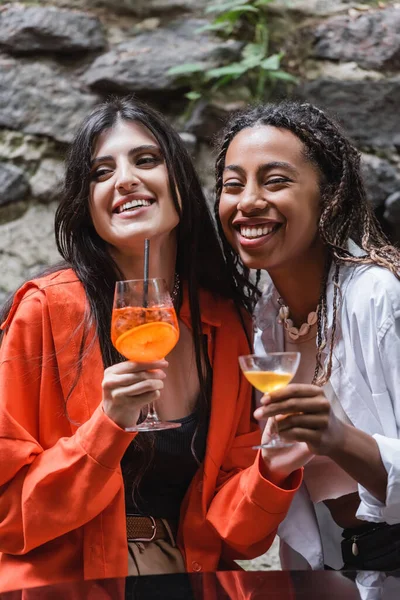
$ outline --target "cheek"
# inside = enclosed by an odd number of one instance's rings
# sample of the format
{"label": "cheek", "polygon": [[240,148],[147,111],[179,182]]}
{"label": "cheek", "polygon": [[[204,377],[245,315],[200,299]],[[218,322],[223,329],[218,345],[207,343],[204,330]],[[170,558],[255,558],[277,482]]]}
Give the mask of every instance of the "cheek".
{"label": "cheek", "polygon": [[312,229],[317,228],[321,213],[321,204],[319,192],[312,188],[305,191],[300,198],[294,198],[294,201],[285,208],[286,216],[290,221],[295,222],[299,228]]}
{"label": "cheek", "polygon": [[218,210],[219,218],[222,228],[227,239],[230,239],[232,234],[229,224],[232,211],[229,202],[226,201],[223,194],[221,194]]}
{"label": "cheek", "polygon": [[94,190],[90,190],[89,197],[89,204],[88,202],[89,213],[93,223],[95,223],[97,219],[98,215],[98,195],[96,191]]}

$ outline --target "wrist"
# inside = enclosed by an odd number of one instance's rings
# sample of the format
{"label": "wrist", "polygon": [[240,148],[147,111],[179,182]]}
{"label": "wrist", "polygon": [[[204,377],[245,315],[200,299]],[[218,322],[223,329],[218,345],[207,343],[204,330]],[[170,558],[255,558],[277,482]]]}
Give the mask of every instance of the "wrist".
{"label": "wrist", "polygon": [[290,476],[295,469],[292,466],[282,463],[277,456],[271,458],[269,450],[261,450],[261,454],[259,463],[261,475],[266,479],[267,479],[276,486],[281,488],[285,487],[284,483]]}
{"label": "wrist", "polygon": [[140,410],[133,411],[131,410],[126,410],[116,409],[112,406],[107,406],[107,402],[103,401],[102,407],[104,412],[107,416],[110,419],[119,427],[122,429],[136,425],[139,419],[140,415]]}
{"label": "wrist", "polygon": [[354,427],[346,424],[339,420],[337,420],[334,433],[332,437],[332,442],[328,445],[327,450],[324,454],[332,460],[336,462],[346,455],[348,444],[349,436],[351,439],[351,434],[354,429]]}

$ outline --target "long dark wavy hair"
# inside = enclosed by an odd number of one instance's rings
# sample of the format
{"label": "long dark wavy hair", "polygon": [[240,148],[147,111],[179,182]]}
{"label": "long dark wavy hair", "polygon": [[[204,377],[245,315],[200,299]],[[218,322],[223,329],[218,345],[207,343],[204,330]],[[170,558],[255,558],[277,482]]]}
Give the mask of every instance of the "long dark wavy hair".
{"label": "long dark wavy hair", "polygon": [[[216,195],[215,212],[226,261],[234,279],[237,290],[243,289],[243,280],[248,278],[249,272],[237,254],[229,245],[224,235],[219,219],[219,208],[226,154],[231,141],[242,129],[266,125],[289,130],[302,141],[306,157],[317,167],[320,174],[321,210],[319,221],[319,234],[328,251],[329,258],[322,283],[318,311],[317,348],[316,364],[313,382],[323,386],[330,378],[337,318],[339,269],[342,264],[373,264],[386,268],[400,279],[400,253],[385,237],[368,201],[360,169],[360,154],[340,130],[339,126],[320,109],[313,105],[294,101],[285,101],[280,103],[256,106],[233,115],[227,123],[220,137],[216,162]],[[330,340],[328,340],[327,295],[328,274],[332,263],[334,267],[333,321]],[[352,256],[346,246],[350,238],[365,252],[361,257]],[[329,342],[329,352],[326,368],[322,364],[322,352]],[[261,277],[258,270],[256,282]]]}
{"label": "long dark wavy hair", "polygon": [[[235,285],[226,264],[210,212],[191,159],[179,135],[158,112],[132,97],[124,98],[114,98],[96,107],[82,123],[67,154],[65,178],[60,201],[55,218],[55,233],[58,250],[65,261],[61,268],[72,268],[83,285],[88,303],[84,321],[84,340],[95,327],[105,368],[123,360],[111,343],[110,332],[113,294],[116,281],[123,278],[104,241],[96,232],[92,223],[89,207],[89,194],[92,151],[98,136],[104,131],[112,128],[119,120],[141,123],[152,133],[160,147],[166,165],[173,202],[180,219],[177,229],[177,256],[175,269],[181,281],[187,284],[197,371],[200,383],[199,418],[207,419],[212,381],[212,369],[208,358],[206,340],[202,334],[199,295],[200,287],[221,297],[233,299],[240,315],[242,309],[249,305],[245,287],[241,290]],[[135,465],[140,454],[142,457],[142,473],[139,468],[133,478],[133,492],[137,487],[152,454],[153,441],[151,435],[136,437],[129,451],[135,452]],[[80,355],[76,357],[77,370],[75,386],[81,372],[85,341],[81,346]],[[6,318],[11,306],[11,300],[2,308],[1,321]],[[180,293],[177,309],[178,313],[183,298]],[[61,269],[58,264],[46,273]],[[67,402],[73,389],[65,400],[67,414]],[[181,208],[177,198],[181,199]]]}

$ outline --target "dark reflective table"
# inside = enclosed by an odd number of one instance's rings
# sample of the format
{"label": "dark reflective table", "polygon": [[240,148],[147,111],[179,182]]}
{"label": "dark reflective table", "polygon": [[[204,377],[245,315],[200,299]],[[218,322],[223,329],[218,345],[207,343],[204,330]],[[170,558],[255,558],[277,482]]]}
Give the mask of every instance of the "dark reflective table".
{"label": "dark reflective table", "polygon": [[0,600],[220,600],[278,600],[329,600],[333,599],[348,600],[400,600],[400,571],[388,573],[368,572],[302,571],[269,571],[257,572],[234,571],[212,573],[129,577],[125,579],[110,579],[64,583],[54,585],[0,593]]}

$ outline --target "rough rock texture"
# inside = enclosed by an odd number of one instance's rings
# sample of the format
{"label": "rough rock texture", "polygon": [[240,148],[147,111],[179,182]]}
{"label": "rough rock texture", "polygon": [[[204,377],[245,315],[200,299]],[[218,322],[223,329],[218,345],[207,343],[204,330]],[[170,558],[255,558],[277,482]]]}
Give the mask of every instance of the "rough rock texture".
{"label": "rough rock texture", "polygon": [[397,226],[395,227],[400,227],[400,191],[397,191],[389,196],[385,204],[385,211],[384,216],[387,221],[391,224]]}
{"label": "rough rock texture", "polygon": [[101,0],[101,4],[105,6],[110,5],[115,9],[122,11],[126,11],[135,15],[142,16],[146,16],[150,14],[162,14],[179,11],[181,12],[192,11],[206,6],[208,0],[114,0]]}
{"label": "rough rock texture", "polygon": [[64,166],[61,161],[51,158],[46,158],[41,163],[35,174],[30,180],[30,184],[32,197],[44,202],[49,202],[58,198],[59,198],[64,172]]}
{"label": "rough rock texture", "polygon": [[100,20],[85,13],[66,10],[50,7],[30,6],[26,7],[21,4],[9,4],[4,7],[0,14],[0,47],[13,53],[53,52],[63,54],[102,50],[106,45],[106,40]]}
{"label": "rough rock texture", "polygon": [[168,14],[172,12],[188,12],[201,10],[210,0],[42,0],[43,3],[63,6],[92,9],[96,7],[107,8],[116,13],[125,14],[132,14],[140,17],[152,14]]}
{"label": "rough rock texture", "polygon": [[[94,104],[114,93],[134,92],[159,108],[180,132],[194,160],[211,207],[213,203],[214,173],[214,154],[210,143],[231,111],[248,102],[250,92],[240,81],[229,94],[221,87],[217,96],[197,106],[189,119],[182,81],[166,75],[169,67],[199,61],[204,67],[228,64],[237,58],[242,44],[233,37],[227,42],[213,34],[195,32],[208,16],[206,9],[211,0],[21,0],[7,3],[0,0],[0,98],[0,164],[20,170],[12,188],[16,198],[4,205],[5,188],[2,184],[0,214],[0,238],[2,262],[2,287],[10,290],[37,267],[55,260],[52,227],[52,200],[58,198],[66,147],[78,125]],[[400,125],[399,4],[378,9],[376,0],[273,0],[267,7],[272,51],[287,50],[283,61],[286,69],[300,76],[300,84],[293,95],[329,109],[363,153],[363,171],[368,193],[384,226],[396,240],[400,240],[400,226],[397,215],[400,169]],[[268,98],[285,96],[287,91],[267,88]],[[310,34],[310,30],[316,35],[314,46]]]}
{"label": "rough rock texture", "polygon": [[73,72],[62,71],[56,64],[36,61],[19,60],[2,55],[0,59],[0,127],[15,129],[32,134],[45,135],[63,142],[70,142],[77,126],[97,101],[97,97],[82,90],[74,79]]}
{"label": "rough rock texture", "polygon": [[199,34],[195,31],[204,24],[204,20],[194,19],[177,21],[164,28],[157,29],[137,35],[131,40],[120,44],[109,52],[97,58],[84,75],[83,80],[91,87],[98,90],[110,89],[126,92],[146,92],[165,91],[178,89],[180,85],[176,77],[167,74],[168,69],[179,64],[188,63],[201,63],[205,69],[216,65],[223,60],[234,60],[237,56],[241,45],[233,40],[223,41],[205,34]]}
{"label": "rough rock texture", "polygon": [[348,135],[357,143],[362,146],[389,147],[400,147],[400,121],[399,117],[400,95],[400,77],[376,81],[373,85],[367,81],[344,81],[321,78],[307,82],[299,87],[298,94],[304,99],[329,110],[331,114],[336,115],[342,124]]}
{"label": "rough rock texture", "polygon": [[348,11],[350,6],[358,3],[351,0],[296,0],[289,2],[286,0],[274,0],[271,5],[272,10],[309,16],[327,16]]}
{"label": "rough rock texture", "polygon": [[51,155],[56,153],[55,144],[48,139],[24,134],[20,132],[4,129],[0,129],[0,160],[16,159],[28,165],[35,163],[45,155]]}
{"label": "rough rock texture", "polygon": [[229,112],[222,107],[202,100],[195,108],[192,114],[186,124],[186,130],[192,133],[201,139],[210,141],[217,132],[221,129],[229,114]]}
{"label": "rough rock texture", "polygon": [[23,170],[10,163],[0,163],[0,205],[8,204],[14,202],[19,201],[24,199],[29,189],[29,185]]}
{"label": "rough rock texture", "polygon": [[354,61],[363,68],[380,70],[384,69],[392,71],[400,68],[400,8],[390,7],[383,10],[377,10],[352,16],[339,16],[329,19],[317,28],[315,33],[316,41],[313,53],[316,57],[332,60],[349,61]]}
{"label": "rough rock texture", "polygon": [[383,205],[390,195],[396,192],[400,192],[400,172],[391,163],[374,155],[363,154],[362,159],[362,170],[365,184],[367,189],[367,193],[375,208]]}
{"label": "rough rock texture", "polygon": [[0,225],[0,303],[4,300],[9,291],[16,289],[24,279],[32,276],[48,264],[60,260],[54,241],[54,217],[55,205],[42,205],[38,204],[30,207],[21,218],[6,224]]}
{"label": "rough rock texture", "polygon": [[196,136],[188,132],[180,132],[180,136],[185,146],[191,157],[195,158],[196,154],[197,140]]}

